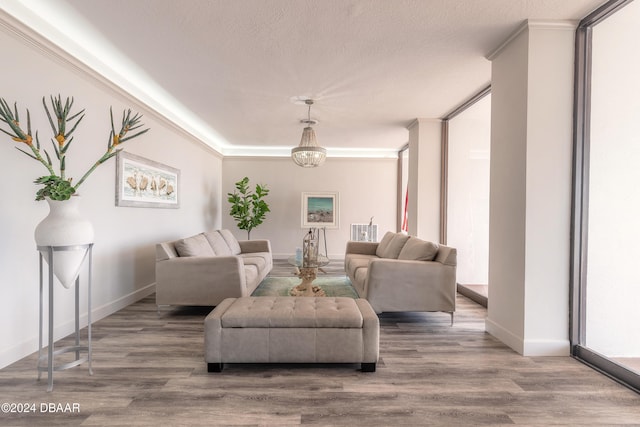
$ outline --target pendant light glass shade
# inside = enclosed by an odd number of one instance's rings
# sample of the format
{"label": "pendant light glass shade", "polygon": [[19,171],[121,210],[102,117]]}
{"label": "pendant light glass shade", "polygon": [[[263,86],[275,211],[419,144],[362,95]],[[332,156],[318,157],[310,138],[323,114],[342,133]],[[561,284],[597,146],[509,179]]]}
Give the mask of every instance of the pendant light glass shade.
{"label": "pendant light glass shade", "polygon": [[[294,162],[298,165],[306,168],[317,167],[323,164],[326,158],[326,149],[318,145],[315,132],[311,126],[306,126],[303,131],[299,146],[292,149],[291,152],[291,156]],[[309,107],[308,120],[303,122],[309,124],[316,123],[310,119],[310,109],[313,102],[312,100],[306,100],[305,102]]]}
{"label": "pendant light glass shade", "polygon": [[318,167],[324,163],[326,156],[326,150],[318,145],[317,142],[315,132],[312,127],[308,126],[303,129],[302,137],[299,146],[292,149],[291,154],[293,161],[298,165],[302,167]]}

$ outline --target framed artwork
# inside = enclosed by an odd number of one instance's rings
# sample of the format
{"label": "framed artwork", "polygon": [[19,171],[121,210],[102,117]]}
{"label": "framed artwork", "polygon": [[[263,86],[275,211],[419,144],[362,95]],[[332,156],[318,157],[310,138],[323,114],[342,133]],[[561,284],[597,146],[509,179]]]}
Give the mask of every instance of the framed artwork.
{"label": "framed artwork", "polygon": [[179,208],[179,198],[180,170],[165,165],[124,151],[119,151],[116,158],[116,206],[133,207],[168,208]]}
{"label": "framed artwork", "polygon": [[328,192],[312,193],[302,192],[302,228],[320,227],[335,228],[339,228],[339,193],[335,192]]}

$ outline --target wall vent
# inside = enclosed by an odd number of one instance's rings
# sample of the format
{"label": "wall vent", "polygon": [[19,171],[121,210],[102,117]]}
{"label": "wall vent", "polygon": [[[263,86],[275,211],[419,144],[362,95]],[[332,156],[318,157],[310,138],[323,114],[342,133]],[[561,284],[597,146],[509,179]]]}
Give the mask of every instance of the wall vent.
{"label": "wall vent", "polygon": [[351,224],[351,241],[367,241],[378,242],[378,225],[376,224],[368,225],[370,224]]}

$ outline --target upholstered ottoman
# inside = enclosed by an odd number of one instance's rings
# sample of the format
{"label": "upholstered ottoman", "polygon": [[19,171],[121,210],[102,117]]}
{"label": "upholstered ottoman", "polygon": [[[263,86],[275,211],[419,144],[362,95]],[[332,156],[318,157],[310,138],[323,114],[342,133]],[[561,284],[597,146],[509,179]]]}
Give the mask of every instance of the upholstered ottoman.
{"label": "upholstered ottoman", "polygon": [[374,373],[379,354],[379,319],[366,300],[341,297],[241,297],[224,299],[205,319],[205,358],[209,372],[221,372],[224,363],[361,363],[362,371]]}

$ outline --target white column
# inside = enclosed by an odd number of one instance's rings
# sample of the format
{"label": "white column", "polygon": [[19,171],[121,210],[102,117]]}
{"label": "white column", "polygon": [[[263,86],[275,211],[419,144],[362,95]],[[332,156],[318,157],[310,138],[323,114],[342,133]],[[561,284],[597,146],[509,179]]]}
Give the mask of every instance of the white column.
{"label": "white column", "polygon": [[417,119],[408,127],[409,133],[409,176],[408,180],[409,200],[408,216],[409,234],[434,242],[439,242],[440,218],[441,152],[441,121],[436,119]]}
{"label": "white column", "polygon": [[492,62],[492,109],[489,265],[489,305],[486,326],[487,331],[523,355],[568,355],[570,350],[569,335],[569,311],[570,231],[572,166],[573,69],[575,24],[571,22],[527,22],[494,53],[489,58]]}

